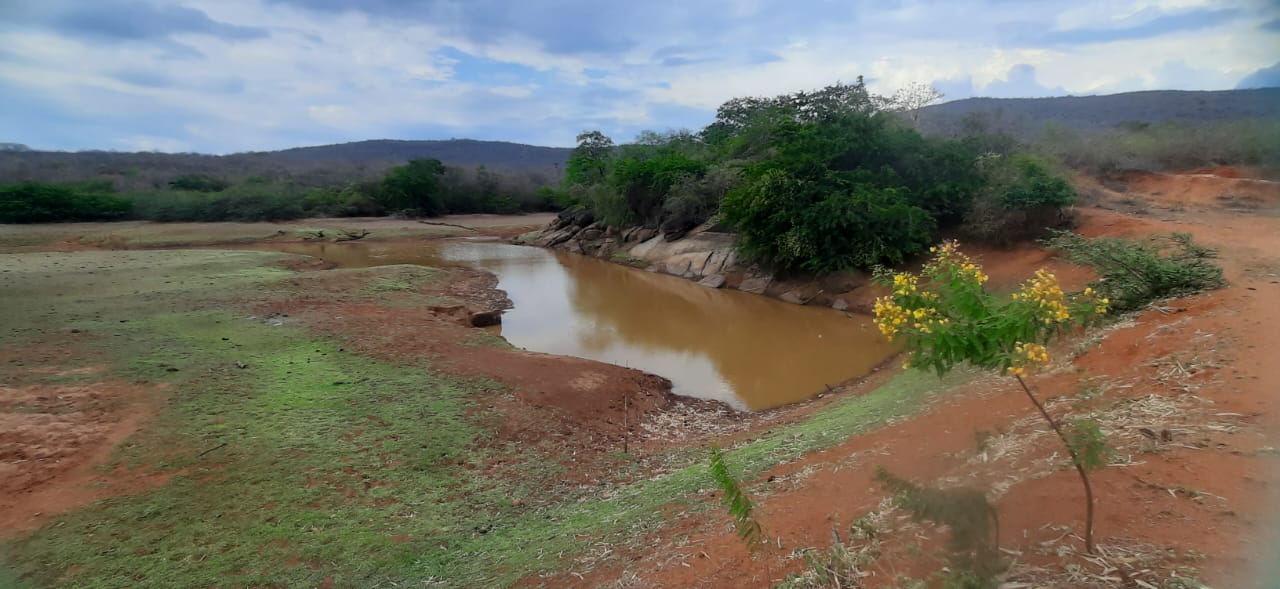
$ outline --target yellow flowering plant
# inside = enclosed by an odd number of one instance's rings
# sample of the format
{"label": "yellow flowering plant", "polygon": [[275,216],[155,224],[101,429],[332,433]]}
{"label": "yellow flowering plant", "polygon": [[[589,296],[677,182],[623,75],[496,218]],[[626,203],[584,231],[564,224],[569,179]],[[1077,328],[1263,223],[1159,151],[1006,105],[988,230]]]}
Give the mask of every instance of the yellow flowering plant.
{"label": "yellow flowering plant", "polygon": [[934,257],[917,274],[877,270],[877,279],[892,291],[875,302],[874,309],[877,326],[889,340],[904,342],[908,366],[932,370],[941,375],[962,363],[1015,375],[1023,375],[1050,362],[1044,346],[1055,336],[1076,326],[1087,324],[1107,312],[1109,301],[1090,289],[1075,293],[1065,293],[1052,273],[1042,269],[1010,296],[1001,297],[986,290],[988,277],[977,263],[960,251],[956,242],[950,241],[930,249]]}
{"label": "yellow flowering plant", "polygon": [[988,277],[979,265],[959,250],[958,242],[949,241],[930,249],[932,257],[917,274],[877,269],[876,281],[892,290],[876,300],[874,307],[876,324],[883,335],[904,345],[904,367],[931,370],[942,376],[961,363],[1013,376],[1037,409],[1063,441],[1083,482],[1087,501],[1086,548],[1092,553],[1093,501],[1087,470],[1101,466],[1105,445],[1095,423],[1076,419],[1070,436],[1047,412],[1022,377],[1050,364],[1051,357],[1046,345],[1056,336],[1078,326],[1086,325],[1107,313],[1110,301],[1090,288],[1072,294],[1063,290],[1053,274],[1041,268],[1013,294],[1001,296],[987,290]]}

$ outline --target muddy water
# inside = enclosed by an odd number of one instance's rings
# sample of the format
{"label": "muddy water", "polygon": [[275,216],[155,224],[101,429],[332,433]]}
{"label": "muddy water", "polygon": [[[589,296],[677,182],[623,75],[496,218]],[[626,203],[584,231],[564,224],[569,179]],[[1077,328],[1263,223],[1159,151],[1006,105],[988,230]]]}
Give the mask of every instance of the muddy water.
{"label": "muddy water", "polygon": [[882,341],[869,318],[818,308],[799,306],[736,291],[709,289],[679,278],[647,272],[588,257],[492,241],[442,240],[423,244],[291,244],[280,247],[285,251],[319,257],[347,268],[396,264],[465,265],[493,272],[515,306],[504,314],[500,334],[514,345],[529,350],[588,358],[643,370],[669,378],[678,394],[724,401],[739,409],[759,410],[807,399],[842,381],[865,374],[893,353],[892,347]]}

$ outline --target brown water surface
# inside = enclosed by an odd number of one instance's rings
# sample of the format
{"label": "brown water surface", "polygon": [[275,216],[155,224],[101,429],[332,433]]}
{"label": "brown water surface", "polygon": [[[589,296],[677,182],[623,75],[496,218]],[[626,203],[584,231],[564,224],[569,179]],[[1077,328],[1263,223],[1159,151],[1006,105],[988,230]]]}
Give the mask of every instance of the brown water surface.
{"label": "brown water surface", "polygon": [[800,306],[737,291],[710,289],[676,277],[652,273],[580,255],[483,240],[438,240],[419,244],[333,243],[282,244],[275,249],[322,258],[343,267],[364,267],[396,264],[463,265],[493,272],[515,306],[504,314],[500,334],[515,346],[535,351],[588,358],[643,370],[671,379],[675,393],[723,401],[739,409],[759,410],[805,400],[844,380],[864,375],[895,352],[892,346],[883,341],[869,318],[828,309]]}

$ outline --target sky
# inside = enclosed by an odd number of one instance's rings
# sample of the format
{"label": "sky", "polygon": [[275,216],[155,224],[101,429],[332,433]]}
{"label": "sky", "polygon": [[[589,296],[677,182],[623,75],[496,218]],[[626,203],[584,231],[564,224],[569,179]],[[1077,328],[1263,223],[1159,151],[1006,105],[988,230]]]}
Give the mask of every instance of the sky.
{"label": "sky", "polygon": [[643,130],[698,129],[712,121],[717,105],[737,96],[772,96],[865,77],[872,91],[887,95],[910,83],[931,83],[951,100],[974,96],[1017,97],[1102,94],[1151,89],[1215,90],[1280,85],[1280,1],[1261,0],[391,0],[0,0],[0,140],[40,149],[232,153],[381,138],[426,139],[471,138],[570,147],[581,130],[598,129],[623,142]]}

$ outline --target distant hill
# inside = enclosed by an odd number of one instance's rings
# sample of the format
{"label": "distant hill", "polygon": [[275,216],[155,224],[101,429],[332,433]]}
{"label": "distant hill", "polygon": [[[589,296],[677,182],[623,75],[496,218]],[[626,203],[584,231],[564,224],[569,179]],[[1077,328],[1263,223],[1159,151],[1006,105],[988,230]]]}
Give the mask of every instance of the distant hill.
{"label": "distant hill", "polygon": [[264,156],[283,161],[303,162],[337,161],[363,163],[388,162],[401,162],[417,158],[436,158],[448,165],[463,166],[485,166],[507,168],[551,168],[563,165],[568,159],[572,149],[537,146],[505,142],[464,139],[438,140],[389,140],[383,139],[319,146],[294,148],[280,151],[237,155],[242,157],[256,155]]}
{"label": "distant hill", "polygon": [[110,178],[122,187],[162,187],[171,178],[186,174],[205,174],[236,181],[253,176],[294,181],[317,186],[381,177],[387,169],[416,158],[435,158],[450,166],[472,168],[483,165],[493,170],[557,180],[571,152],[570,148],[543,147],[506,142],[452,139],[448,140],[375,140],[320,146],[294,148],[280,151],[240,153],[220,156],[189,153],[122,152],[96,151],[64,152],[30,150],[16,144],[9,148],[0,148],[0,182],[32,181],[73,182]]}
{"label": "distant hill", "polygon": [[1040,133],[1046,124],[1051,122],[1075,130],[1110,129],[1121,123],[1206,122],[1264,118],[1280,118],[1280,88],[1215,91],[1148,91],[1099,96],[1083,96],[1040,98],[970,98],[929,106],[921,111],[919,125],[922,133],[950,135],[960,131],[966,118],[980,118],[993,127],[1020,138]]}

